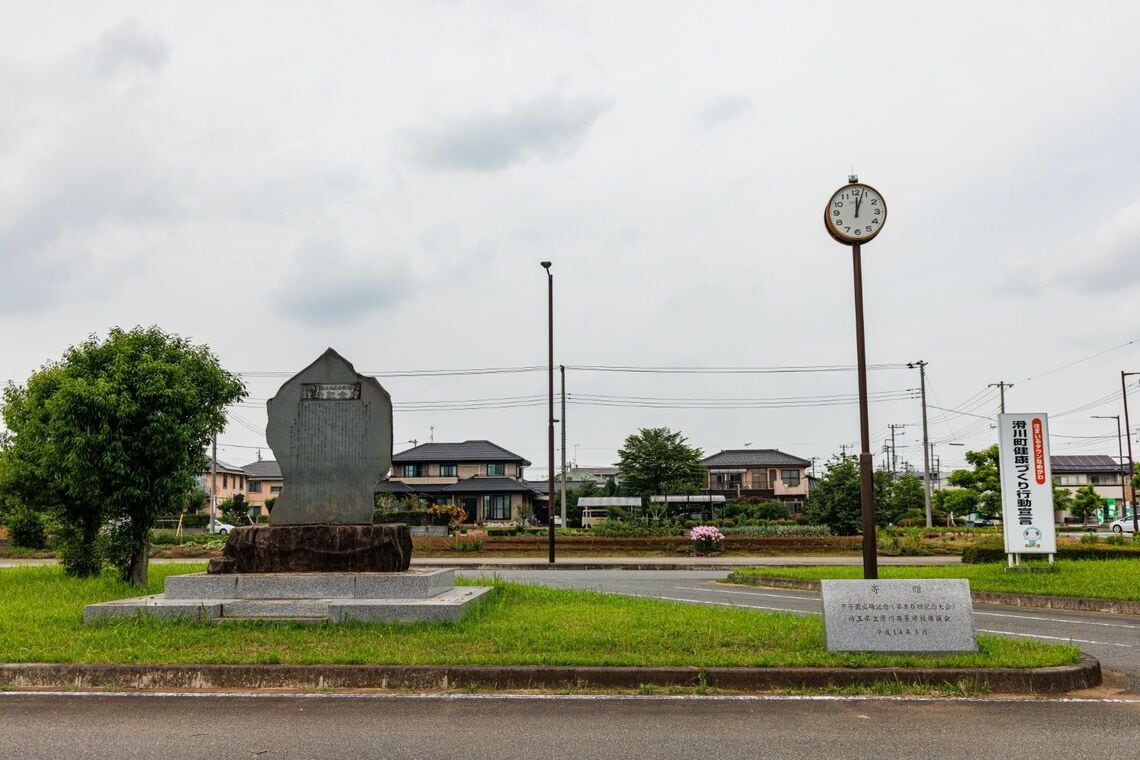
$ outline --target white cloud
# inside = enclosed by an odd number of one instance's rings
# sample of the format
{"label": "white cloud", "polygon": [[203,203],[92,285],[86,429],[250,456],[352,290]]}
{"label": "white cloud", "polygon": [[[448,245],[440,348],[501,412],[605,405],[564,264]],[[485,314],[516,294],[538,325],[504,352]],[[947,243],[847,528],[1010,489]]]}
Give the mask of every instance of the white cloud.
{"label": "white cloud", "polygon": [[518,103],[504,110],[470,115],[449,119],[437,124],[423,124],[413,129],[409,137],[415,155],[424,166],[437,169],[482,172],[499,170],[528,159],[553,160],[572,152],[582,141],[592,126],[613,104],[609,99],[597,96],[568,96],[558,92],[550,92],[541,96]]}

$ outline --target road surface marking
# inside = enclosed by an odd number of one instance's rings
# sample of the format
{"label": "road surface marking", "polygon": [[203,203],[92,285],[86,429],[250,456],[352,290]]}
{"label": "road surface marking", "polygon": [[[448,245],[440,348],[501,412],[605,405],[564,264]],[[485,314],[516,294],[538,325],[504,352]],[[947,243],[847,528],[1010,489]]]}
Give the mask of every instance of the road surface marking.
{"label": "road surface marking", "polygon": [[1134,629],[1140,629],[1140,625],[1077,620],[1051,617],[1039,616],[1023,614],[980,612],[975,610],[975,615],[981,615],[1012,618],[1017,619],[1064,623],[1084,626],[1088,625],[1106,627]]}
{"label": "road surface marking", "polygon": [[1133,645],[1099,641],[1079,639],[1068,637],[1062,637],[1004,631],[985,629],[977,629],[978,632],[1010,636],[1028,637],[1049,640],[1073,643],[1077,643],[1119,647],[1126,648],[1135,648]]}

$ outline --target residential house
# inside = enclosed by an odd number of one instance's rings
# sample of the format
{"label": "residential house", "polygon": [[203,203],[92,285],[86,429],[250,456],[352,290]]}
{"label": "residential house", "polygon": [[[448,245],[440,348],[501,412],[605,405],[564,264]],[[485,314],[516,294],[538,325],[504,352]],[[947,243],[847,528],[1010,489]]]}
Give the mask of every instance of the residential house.
{"label": "residential house", "polygon": [[[216,460],[216,476],[213,459],[206,457],[207,464],[204,472],[194,478],[197,483],[208,496],[212,491],[216,496],[218,504],[238,494],[246,493],[247,477],[245,471],[241,468],[232,466],[220,460]],[[208,500],[206,507],[208,512]]]}
{"label": "residential house", "polygon": [[[1055,485],[1067,489],[1074,494],[1078,489],[1087,485],[1091,485],[1103,501],[1112,501],[1109,511],[1112,515],[1122,514],[1122,509],[1119,505],[1123,497],[1126,502],[1132,499],[1131,483],[1123,483],[1127,465],[1122,466],[1115,458],[1108,455],[1060,455],[1049,457]],[[1122,493],[1122,482],[1125,488]]]}
{"label": "residential house", "polygon": [[773,449],[749,449],[724,450],[701,461],[707,470],[707,482],[703,492],[712,495],[721,495],[732,499],[747,497],[763,499],[776,499],[786,502],[793,513],[800,510],[807,499],[809,488],[808,470],[812,467],[810,461]]}
{"label": "residential house", "polygon": [[435,442],[422,444],[394,455],[391,475],[377,486],[377,492],[412,493],[434,503],[448,503],[460,506],[467,514],[466,523],[477,523],[519,521],[522,515],[534,506],[536,493],[523,479],[523,471],[531,462],[485,439],[462,442]]}
{"label": "residential house", "polygon": [[250,506],[258,508],[262,515],[268,515],[269,511],[265,505],[267,499],[276,497],[281,493],[284,483],[279,464],[273,460],[259,460],[246,465],[242,468],[247,477],[246,499]]}

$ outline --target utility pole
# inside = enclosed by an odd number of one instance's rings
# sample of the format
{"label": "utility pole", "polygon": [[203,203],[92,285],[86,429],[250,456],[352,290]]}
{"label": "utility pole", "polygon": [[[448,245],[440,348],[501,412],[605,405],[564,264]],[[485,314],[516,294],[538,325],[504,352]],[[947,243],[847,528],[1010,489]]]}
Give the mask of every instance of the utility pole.
{"label": "utility pole", "polygon": [[926,361],[921,360],[908,364],[908,368],[918,367],[920,371],[920,378],[922,413],[924,465],[924,479],[925,483],[924,494],[926,524],[928,528],[933,526],[932,502],[931,493],[931,457],[928,432],[926,398],[925,393],[925,371]]}
{"label": "utility pole", "polygon": [[819,457],[814,456],[810,458],[811,464],[811,476],[814,480],[816,477],[816,462],[818,461]]}
{"label": "utility pole", "polygon": [[212,437],[212,454],[211,469],[212,477],[210,499],[210,512],[209,531],[212,536],[215,530],[217,501],[217,433],[215,431]]}
{"label": "utility pole", "polygon": [[[1136,372],[1129,372],[1121,371],[1122,399],[1124,406],[1125,432],[1128,446],[1128,480],[1130,485],[1135,471],[1132,450],[1132,435],[1129,420],[1127,400],[1126,376],[1140,374]],[[1133,520],[1134,536],[1140,533],[1140,518],[1136,495],[1133,488],[1131,503],[1131,509]]]}
{"label": "utility pole", "polygon": [[1120,515],[1123,517],[1128,504],[1127,487],[1128,475],[1124,472],[1125,462],[1122,449],[1121,432],[1121,422],[1120,415],[1092,415],[1091,418],[1096,419],[1111,419],[1115,420],[1117,429],[1118,455],[1118,459],[1120,463],[1122,480],[1121,487],[1122,506]]}
{"label": "utility pole", "polygon": [[906,425],[904,424],[890,424],[889,426],[891,437],[891,474],[893,479],[897,471],[897,453],[895,437],[896,435],[896,429],[905,429]]}
{"label": "utility pole", "polygon": [[1007,383],[1003,381],[999,381],[998,383],[988,384],[987,387],[998,387],[1000,395],[1000,413],[1005,414],[1005,402],[1004,397],[1005,389],[1014,387],[1012,383]]}
{"label": "utility pole", "polygon": [[847,449],[851,447],[851,445],[847,444],[842,444],[840,445],[842,457],[846,458],[847,454],[846,453]]}
{"label": "utility pole", "polygon": [[562,448],[561,459],[562,474],[561,491],[561,519],[563,528],[568,527],[567,506],[567,481],[566,436],[566,401],[565,378],[565,366],[560,364],[561,386],[561,444]]}

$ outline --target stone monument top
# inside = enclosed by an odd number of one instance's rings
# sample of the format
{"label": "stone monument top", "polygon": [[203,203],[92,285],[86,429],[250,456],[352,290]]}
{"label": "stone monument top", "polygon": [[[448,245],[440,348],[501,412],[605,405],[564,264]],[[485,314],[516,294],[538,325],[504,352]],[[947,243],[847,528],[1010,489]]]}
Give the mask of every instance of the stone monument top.
{"label": "stone monument top", "polygon": [[376,379],[357,373],[352,364],[330,347],[314,362],[284,383],[267,405],[268,419],[266,438],[280,466],[285,485],[270,515],[271,525],[338,524],[370,524],[373,518],[375,485],[389,472],[392,456],[392,406],[390,396]]}

